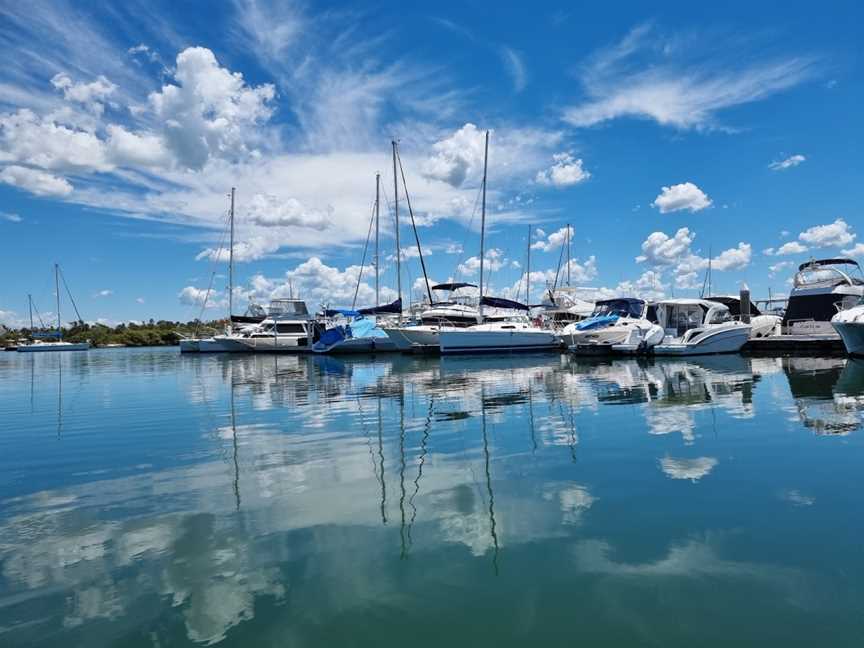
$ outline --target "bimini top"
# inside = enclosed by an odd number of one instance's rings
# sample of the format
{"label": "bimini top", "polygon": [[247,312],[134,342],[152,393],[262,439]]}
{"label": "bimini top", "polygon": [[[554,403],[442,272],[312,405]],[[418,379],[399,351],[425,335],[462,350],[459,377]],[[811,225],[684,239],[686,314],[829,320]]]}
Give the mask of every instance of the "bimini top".
{"label": "bimini top", "polygon": [[832,258],[828,259],[813,259],[804,263],[799,266],[799,271],[801,271],[808,267],[815,266],[838,265],[852,265],[858,267],[860,267],[857,261],[846,258]]}
{"label": "bimini top", "polygon": [[430,290],[439,291],[452,291],[463,288],[469,287],[476,288],[477,286],[470,283],[458,282],[456,283],[443,283],[432,286]]}
{"label": "bimini top", "polygon": [[483,296],[480,300],[481,304],[486,306],[504,309],[522,310],[526,311],[530,310],[528,306],[517,301],[501,298]]}

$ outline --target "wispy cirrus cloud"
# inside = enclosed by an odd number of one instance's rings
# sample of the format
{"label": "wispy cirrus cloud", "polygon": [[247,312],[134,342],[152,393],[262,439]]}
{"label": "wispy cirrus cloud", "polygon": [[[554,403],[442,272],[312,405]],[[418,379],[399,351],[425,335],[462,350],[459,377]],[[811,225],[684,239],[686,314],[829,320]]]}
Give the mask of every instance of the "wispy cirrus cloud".
{"label": "wispy cirrus cloud", "polygon": [[621,41],[598,51],[578,68],[577,76],[583,90],[584,99],[566,108],[563,115],[565,121],[576,127],[589,127],[619,118],[633,118],[653,120],[661,125],[682,129],[707,129],[720,127],[716,114],[725,109],[762,100],[802,83],[816,74],[816,60],[811,56],[768,56],[757,53],[747,57],[748,63],[742,65],[741,48],[729,48],[729,40],[663,35],[655,25],[645,24],[632,29]]}
{"label": "wispy cirrus cloud", "polygon": [[505,68],[511,78],[514,92],[519,93],[523,91],[527,85],[528,79],[527,68],[523,59],[523,55],[512,48],[505,46],[500,48],[500,55]]}

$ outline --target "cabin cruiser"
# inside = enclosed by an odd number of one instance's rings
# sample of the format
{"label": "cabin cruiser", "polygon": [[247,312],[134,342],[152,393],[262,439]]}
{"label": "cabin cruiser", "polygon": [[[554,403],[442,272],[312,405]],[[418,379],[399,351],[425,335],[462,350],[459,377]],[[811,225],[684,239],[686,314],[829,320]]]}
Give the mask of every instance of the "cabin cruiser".
{"label": "cabin cruiser", "polygon": [[[751,301],[749,323],[751,327],[751,338],[760,338],[776,334],[783,318],[775,314],[763,314]],[[710,301],[720,303],[727,306],[732,317],[736,319],[741,319],[741,301],[739,297],[733,296],[713,296],[706,298]]]}
{"label": "cabin cruiser", "polygon": [[[836,335],[831,321],[835,314],[858,304],[864,294],[864,283],[859,264],[852,259],[840,258],[818,260],[814,259],[800,265],[793,281],[793,286],[781,325],[781,333],[786,334],[815,335]],[[852,274],[856,269],[858,277]]]}
{"label": "cabin cruiser", "polygon": [[239,348],[233,350],[263,352],[297,353],[309,351],[321,332],[320,327],[309,313],[304,301],[296,299],[281,299],[272,301],[266,318],[259,324],[244,328],[240,332],[224,337],[232,344],[236,344]]}
{"label": "cabin cruiser", "polygon": [[592,316],[594,308],[594,303],[580,298],[576,295],[578,288],[572,287],[560,287],[548,290],[540,305],[542,309],[542,318],[551,324],[553,328],[562,328],[572,323],[581,321]]}
{"label": "cabin cruiser", "polygon": [[[458,293],[457,291],[469,288],[477,288],[474,284],[460,282],[439,284],[431,287],[432,291],[438,292],[445,291],[450,293],[450,298],[444,301],[435,302],[420,312],[417,321],[401,325],[390,325],[381,327],[400,351],[438,352],[439,348],[439,333],[441,329],[456,328],[463,328],[481,323],[477,297]],[[492,315],[487,312],[487,319]]]}
{"label": "cabin cruiser", "polygon": [[739,352],[750,337],[751,325],[734,320],[727,306],[717,302],[701,299],[669,299],[657,303],[657,321],[664,334],[663,340],[653,346],[652,350],[655,355],[695,355]]}
{"label": "cabin cruiser", "polygon": [[565,345],[575,353],[598,353],[611,351],[613,345],[626,343],[634,330],[640,341],[655,323],[651,319],[655,317],[654,309],[645,300],[634,298],[618,298],[597,301],[590,317],[567,325],[560,333]]}
{"label": "cabin cruiser", "polygon": [[440,330],[439,335],[440,352],[444,354],[531,351],[553,350],[561,347],[561,339],[552,330],[540,328],[525,315],[509,316],[502,320],[487,322],[464,328],[448,328]]}
{"label": "cabin cruiser", "polygon": [[701,299],[669,299],[656,303],[657,324],[646,330],[633,328],[625,342],[613,345],[612,350],[618,353],[630,354],[651,352],[657,355],[682,356],[738,352],[749,339],[752,326],[733,319],[728,307],[722,303]]}
{"label": "cabin cruiser", "polygon": [[860,356],[864,356],[864,299],[858,305],[839,312],[831,318],[831,324],[841,338],[847,351],[851,355]]}

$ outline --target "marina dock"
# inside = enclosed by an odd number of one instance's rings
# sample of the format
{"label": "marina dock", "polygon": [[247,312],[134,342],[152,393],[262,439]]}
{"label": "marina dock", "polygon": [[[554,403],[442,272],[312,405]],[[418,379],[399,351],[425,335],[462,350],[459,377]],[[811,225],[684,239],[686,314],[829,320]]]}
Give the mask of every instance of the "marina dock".
{"label": "marina dock", "polygon": [[761,338],[755,338],[748,341],[740,351],[744,354],[754,356],[828,356],[835,357],[848,355],[841,339],[838,335],[781,335]]}

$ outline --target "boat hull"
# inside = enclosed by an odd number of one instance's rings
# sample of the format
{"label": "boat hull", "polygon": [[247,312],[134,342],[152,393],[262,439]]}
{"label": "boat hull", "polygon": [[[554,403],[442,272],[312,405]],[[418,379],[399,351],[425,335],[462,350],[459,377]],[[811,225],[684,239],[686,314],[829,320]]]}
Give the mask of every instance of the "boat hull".
{"label": "boat hull", "polygon": [[182,339],[179,344],[181,353],[218,353],[241,352],[247,350],[238,339],[223,337],[213,337],[215,338],[193,339]]}
{"label": "boat hull", "polygon": [[556,350],[561,348],[561,341],[554,333],[546,331],[507,330],[487,331],[474,330],[468,329],[439,332],[440,350],[442,354],[479,353],[503,353],[529,351]]}
{"label": "boat hull", "polygon": [[313,348],[314,353],[335,354],[355,354],[389,352],[396,352],[400,350],[395,342],[389,337],[366,337],[362,338],[346,338],[326,348]]}
{"label": "boat hull", "polygon": [[252,337],[239,340],[239,343],[244,351],[248,351],[262,353],[307,353],[311,351],[309,344],[309,339],[306,335],[294,337],[283,336],[275,337]]}
{"label": "boat hull", "polygon": [[833,327],[840,336],[848,354],[856,356],[864,356],[864,322],[833,322]]}
{"label": "boat hull", "polygon": [[412,343],[404,334],[405,328],[395,327],[383,327],[382,329],[400,352],[410,352]]}
{"label": "boat hull", "polygon": [[710,333],[704,336],[700,336],[695,342],[664,342],[653,347],[653,354],[660,356],[683,356],[738,353],[749,339],[750,333],[750,327],[742,326]]}
{"label": "boat hull", "polygon": [[17,347],[17,352],[48,352],[71,351],[85,351],[90,349],[89,341],[81,343],[48,343],[28,345],[22,345]]}

